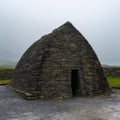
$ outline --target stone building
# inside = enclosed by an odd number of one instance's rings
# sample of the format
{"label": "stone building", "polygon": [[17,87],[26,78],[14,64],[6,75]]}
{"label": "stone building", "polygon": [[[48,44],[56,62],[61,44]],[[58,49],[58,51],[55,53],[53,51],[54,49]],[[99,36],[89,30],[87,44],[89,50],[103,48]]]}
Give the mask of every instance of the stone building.
{"label": "stone building", "polygon": [[24,54],[18,63],[16,67],[14,76],[10,84],[10,86],[26,98],[29,99],[35,99],[39,98],[42,99],[57,98],[55,99],[64,98],[68,98],[74,96],[93,96],[97,94],[101,94],[109,90],[109,86],[107,81],[104,75],[103,70],[97,57],[94,51],[88,42],[78,30],[69,22],[68,22],[56,29],[51,33],[47,35],[44,36],[33,44]]}

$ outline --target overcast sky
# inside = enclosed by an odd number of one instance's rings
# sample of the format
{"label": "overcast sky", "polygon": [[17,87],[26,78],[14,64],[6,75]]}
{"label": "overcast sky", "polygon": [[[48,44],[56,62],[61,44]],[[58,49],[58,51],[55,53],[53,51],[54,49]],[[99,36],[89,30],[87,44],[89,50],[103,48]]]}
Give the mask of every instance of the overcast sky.
{"label": "overcast sky", "polygon": [[116,65],[120,65],[120,52],[119,48],[120,44],[120,0],[0,0],[0,60],[14,60],[18,61],[27,48],[34,42],[40,38],[44,35],[49,33],[54,29],[58,27],[67,21],[70,21],[84,36],[92,46],[96,53],[102,64]]}

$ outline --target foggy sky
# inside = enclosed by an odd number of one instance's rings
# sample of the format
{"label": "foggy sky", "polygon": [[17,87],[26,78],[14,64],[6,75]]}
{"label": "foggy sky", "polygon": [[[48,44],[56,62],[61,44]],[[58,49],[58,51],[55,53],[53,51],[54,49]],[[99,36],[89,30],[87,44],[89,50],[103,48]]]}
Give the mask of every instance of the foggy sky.
{"label": "foggy sky", "polygon": [[60,26],[66,22],[66,21],[70,21],[84,36],[92,46],[96,53],[99,59],[102,64],[115,65],[120,65],[120,56],[119,52],[120,40],[120,0],[0,0],[0,60],[13,60],[18,61],[27,48],[34,42],[40,38],[44,35],[50,33],[54,29]]}

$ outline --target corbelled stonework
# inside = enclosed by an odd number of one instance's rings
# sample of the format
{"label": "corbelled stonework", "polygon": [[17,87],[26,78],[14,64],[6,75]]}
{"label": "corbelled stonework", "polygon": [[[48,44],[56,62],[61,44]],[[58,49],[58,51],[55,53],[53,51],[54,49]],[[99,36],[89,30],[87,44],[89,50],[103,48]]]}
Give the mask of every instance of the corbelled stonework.
{"label": "corbelled stonework", "polygon": [[39,98],[43,99],[56,98],[68,98],[74,96],[91,96],[97,94],[101,94],[109,90],[109,86],[103,72],[102,68],[96,55],[94,51],[88,42],[78,30],[69,22],[68,22],[56,29],[51,33],[45,36],[44,36],[33,44],[24,54],[18,63],[16,67],[14,76],[10,85],[12,87],[25,97],[25,98],[30,99],[34,99]]}

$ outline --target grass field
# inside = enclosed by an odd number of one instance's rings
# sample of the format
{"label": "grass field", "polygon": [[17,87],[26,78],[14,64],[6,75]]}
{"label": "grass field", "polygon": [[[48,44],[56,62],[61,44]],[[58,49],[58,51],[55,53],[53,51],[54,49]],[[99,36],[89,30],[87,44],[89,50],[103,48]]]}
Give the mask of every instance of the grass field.
{"label": "grass field", "polygon": [[107,77],[107,79],[109,83],[110,87],[119,88],[120,88],[120,77]]}
{"label": "grass field", "polygon": [[0,68],[0,70],[15,70],[15,68]]}
{"label": "grass field", "polygon": [[0,85],[6,85],[10,83],[10,80],[0,80]]}

